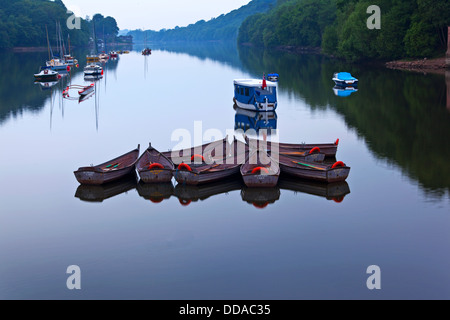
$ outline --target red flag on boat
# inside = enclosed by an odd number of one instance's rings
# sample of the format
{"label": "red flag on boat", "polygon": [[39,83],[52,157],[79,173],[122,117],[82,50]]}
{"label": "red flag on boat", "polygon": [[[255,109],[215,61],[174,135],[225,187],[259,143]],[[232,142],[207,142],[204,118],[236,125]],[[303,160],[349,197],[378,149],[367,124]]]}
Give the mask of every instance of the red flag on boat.
{"label": "red flag on boat", "polygon": [[267,85],[265,75],[265,73],[263,77],[262,88],[263,90],[266,89]]}

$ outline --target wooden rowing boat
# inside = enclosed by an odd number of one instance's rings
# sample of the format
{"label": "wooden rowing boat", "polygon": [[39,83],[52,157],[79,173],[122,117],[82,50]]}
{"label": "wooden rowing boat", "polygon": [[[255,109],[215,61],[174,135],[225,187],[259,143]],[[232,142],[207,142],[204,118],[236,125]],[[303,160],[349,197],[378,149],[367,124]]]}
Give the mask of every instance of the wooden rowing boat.
{"label": "wooden rowing boat", "polygon": [[230,177],[220,181],[195,186],[193,185],[178,184],[175,188],[175,196],[178,197],[180,204],[184,206],[189,206],[192,202],[203,201],[214,196],[240,190],[243,186],[242,180],[234,177]]}
{"label": "wooden rowing boat", "polygon": [[[265,142],[261,140],[251,139],[246,136],[246,140],[249,145],[267,145],[267,150],[280,150],[280,153],[304,153],[308,153],[317,148],[320,150],[319,154],[324,154],[324,157],[336,157],[337,152],[339,144],[339,138],[335,143],[317,144],[305,144],[307,143],[299,144],[295,144],[272,142]],[[306,161],[317,162],[321,162],[321,161],[310,159],[305,159]],[[293,156],[296,154],[292,154],[289,156]],[[302,156],[301,154],[297,156]]]}
{"label": "wooden rowing boat", "polygon": [[171,198],[174,194],[174,187],[172,182],[160,183],[152,183],[150,184],[140,181],[137,187],[138,194],[143,198],[150,201],[154,203],[160,203]]}
{"label": "wooden rowing boat", "polygon": [[82,167],[75,171],[74,173],[77,180],[80,184],[91,185],[100,185],[121,179],[130,174],[135,173],[135,165],[138,159],[140,150],[139,144],[136,149],[99,165],[87,167]]}
{"label": "wooden rowing boat", "polygon": [[280,155],[278,160],[282,172],[295,177],[305,179],[325,182],[329,183],[345,181],[350,173],[350,168],[341,161],[336,162],[333,164],[321,164],[309,162],[302,161],[298,161],[298,159]]}
{"label": "wooden rowing boat", "polygon": [[327,200],[334,201],[337,203],[341,203],[348,194],[350,194],[350,188],[347,182],[345,181],[333,183],[328,183],[306,180],[300,179],[287,175],[281,174],[278,186],[283,190],[287,190],[304,193],[320,197],[326,198]]}
{"label": "wooden rowing boat", "polygon": [[254,139],[250,139],[246,136],[246,141],[249,146],[250,150],[262,149],[268,151],[270,151],[273,156],[277,154],[284,155],[297,158],[302,161],[313,162],[323,162],[327,155],[318,147],[312,147],[308,149],[303,149],[290,147],[283,147],[280,145],[286,145],[273,142]]}
{"label": "wooden rowing boat", "polygon": [[224,179],[239,173],[239,169],[245,158],[232,151],[236,149],[239,142],[235,139],[231,145],[228,141],[228,137],[222,140],[212,144],[212,147],[206,148],[205,147],[203,155],[199,154],[195,154],[187,161],[180,163],[176,168],[174,175],[177,182],[181,184],[194,185],[206,184]]}
{"label": "wooden rowing boat", "polygon": [[277,185],[280,174],[280,168],[278,162],[269,155],[269,153],[264,150],[257,150],[255,151],[251,151],[248,156],[245,163],[241,167],[240,171],[243,179],[246,186],[251,187],[257,188],[264,187],[274,187]]}
{"label": "wooden rowing boat", "polygon": [[195,155],[202,156],[206,159],[217,158],[221,159],[230,151],[226,149],[231,145],[224,142],[228,141],[228,136],[224,138],[224,139],[212,142],[209,142],[203,145],[185,149],[162,152],[162,154],[171,160],[174,164],[176,166],[182,163],[190,162],[192,157]]}
{"label": "wooden rowing boat", "polygon": [[264,209],[269,205],[274,203],[280,199],[281,193],[280,189],[277,185],[277,187],[267,188],[250,188],[246,187],[242,188],[241,193],[242,200],[250,204],[259,209]]}
{"label": "wooden rowing boat", "polygon": [[145,183],[166,183],[171,181],[173,176],[174,165],[172,161],[160,152],[154,148],[153,148],[150,143],[149,147],[138,160],[136,166],[140,179]]}
{"label": "wooden rowing boat", "polygon": [[138,176],[131,174],[122,179],[101,185],[80,185],[77,189],[75,196],[81,200],[87,202],[101,202],[119,195],[130,191],[136,188],[137,184],[137,177]]}
{"label": "wooden rowing boat", "polygon": [[335,143],[317,144],[296,144],[280,143],[279,145],[280,149],[286,150],[292,150],[307,151],[317,147],[318,148],[320,149],[322,153],[324,153],[326,157],[336,157],[337,152],[339,144],[339,138]]}

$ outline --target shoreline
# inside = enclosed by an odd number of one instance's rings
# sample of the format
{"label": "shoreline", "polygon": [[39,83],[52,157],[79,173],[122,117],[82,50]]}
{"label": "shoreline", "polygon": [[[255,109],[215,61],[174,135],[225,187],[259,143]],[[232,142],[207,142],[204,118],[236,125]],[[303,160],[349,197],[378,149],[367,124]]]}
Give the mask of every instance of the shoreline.
{"label": "shoreline", "polygon": [[14,52],[44,52],[48,51],[48,48],[46,47],[14,47],[12,48],[6,48],[6,50],[10,50]]}
{"label": "shoreline", "polygon": [[[18,53],[23,53],[42,52],[46,52],[48,51],[48,47],[13,47],[11,48],[1,48],[0,50],[4,50],[13,52]],[[129,46],[133,46],[133,44],[118,43],[114,43],[112,44],[108,44],[108,46],[115,46],[120,47]],[[73,46],[72,49],[89,48],[89,46]],[[52,51],[57,49],[52,47]]]}
{"label": "shoreline", "polygon": [[446,63],[446,56],[438,58],[430,59],[425,58],[418,60],[401,60],[391,61],[386,63],[386,67],[390,69],[399,70],[410,71],[424,73],[431,73],[444,74],[448,71],[450,71],[450,67]]}

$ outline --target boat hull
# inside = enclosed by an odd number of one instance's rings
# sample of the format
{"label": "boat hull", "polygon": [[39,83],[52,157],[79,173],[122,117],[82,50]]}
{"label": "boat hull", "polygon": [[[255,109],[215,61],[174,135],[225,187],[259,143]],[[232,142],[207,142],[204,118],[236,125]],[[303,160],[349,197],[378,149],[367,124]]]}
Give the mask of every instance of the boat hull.
{"label": "boat hull", "polygon": [[86,87],[85,89],[79,91],[80,96],[86,96],[93,92],[94,91],[94,87],[92,86],[88,86],[90,87]]}
{"label": "boat hull", "polygon": [[99,76],[101,75],[101,71],[84,71],[84,75],[85,77],[94,76]]}
{"label": "boat hull", "polygon": [[316,145],[308,144],[298,145],[264,141],[252,139],[247,139],[249,146],[250,150],[257,149],[269,150],[274,157],[277,153],[279,155],[291,157],[299,160],[310,162],[323,162],[326,157],[334,157],[337,152],[337,145],[327,144],[320,144]]}
{"label": "boat hull", "polygon": [[154,169],[150,170],[147,170],[139,171],[139,175],[142,182],[150,184],[155,183],[167,183],[171,181],[173,176],[172,170],[164,169]]}
{"label": "boat hull", "polygon": [[316,147],[320,148],[321,152],[325,154],[325,157],[336,157],[337,152],[338,148],[338,145],[334,144],[287,144],[281,143],[280,145],[279,143],[279,148],[284,150],[287,151],[292,150],[292,152],[296,151],[303,152],[308,151]]}
{"label": "boat hull", "polygon": [[112,182],[125,177],[133,173],[134,171],[134,165],[133,167],[112,171],[106,172],[94,171],[96,170],[89,171],[87,170],[77,171],[74,173],[77,180],[80,184],[87,185],[102,185],[107,183]]}
{"label": "boat hull", "polygon": [[49,66],[52,70],[56,71],[67,70],[68,67],[70,67],[68,64],[67,65],[55,66]]}
{"label": "boat hull", "polygon": [[58,80],[58,76],[56,75],[45,76],[35,75],[35,80],[41,82],[50,82]]}
{"label": "boat hull", "polygon": [[250,188],[272,188],[277,186],[279,178],[279,175],[267,175],[260,174],[256,175],[242,175],[245,185]]}
{"label": "boat hull", "polygon": [[206,172],[198,173],[190,171],[178,170],[174,171],[174,176],[177,182],[181,184],[192,185],[198,185],[215,182],[223,179],[228,178],[239,173],[239,166],[235,166],[237,167],[221,170],[217,170],[214,172]]}
{"label": "boat hull", "polygon": [[330,183],[341,182],[345,181],[348,177],[350,172],[350,167],[342,167],[326,170],[319,170],[309,169],[305,168],[305,169],[297,167],[293,167],[280,163],[281,171],[287,174],[298,178],[310,180]]}

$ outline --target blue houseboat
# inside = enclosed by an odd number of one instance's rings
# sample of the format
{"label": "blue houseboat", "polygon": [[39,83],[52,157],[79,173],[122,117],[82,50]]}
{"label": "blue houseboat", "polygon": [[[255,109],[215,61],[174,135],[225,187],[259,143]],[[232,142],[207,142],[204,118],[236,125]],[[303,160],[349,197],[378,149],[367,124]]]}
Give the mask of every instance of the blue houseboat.
{"label": "blue houseboat", "polygon": [[277,83],[265,80],[251,79],[243,79],[241,80],[234,80],[234,102],[238,108],[255,111],[264,112],[276,111],[277,106]]}
{"label": "blue houseboat", "polygon": [[342,72],[338,73],[335,73],[333,77],[333,80],[337,86],[346,87],[348,86],[355,87],[358,85],[358,80],[349,73],[347,72]]}

